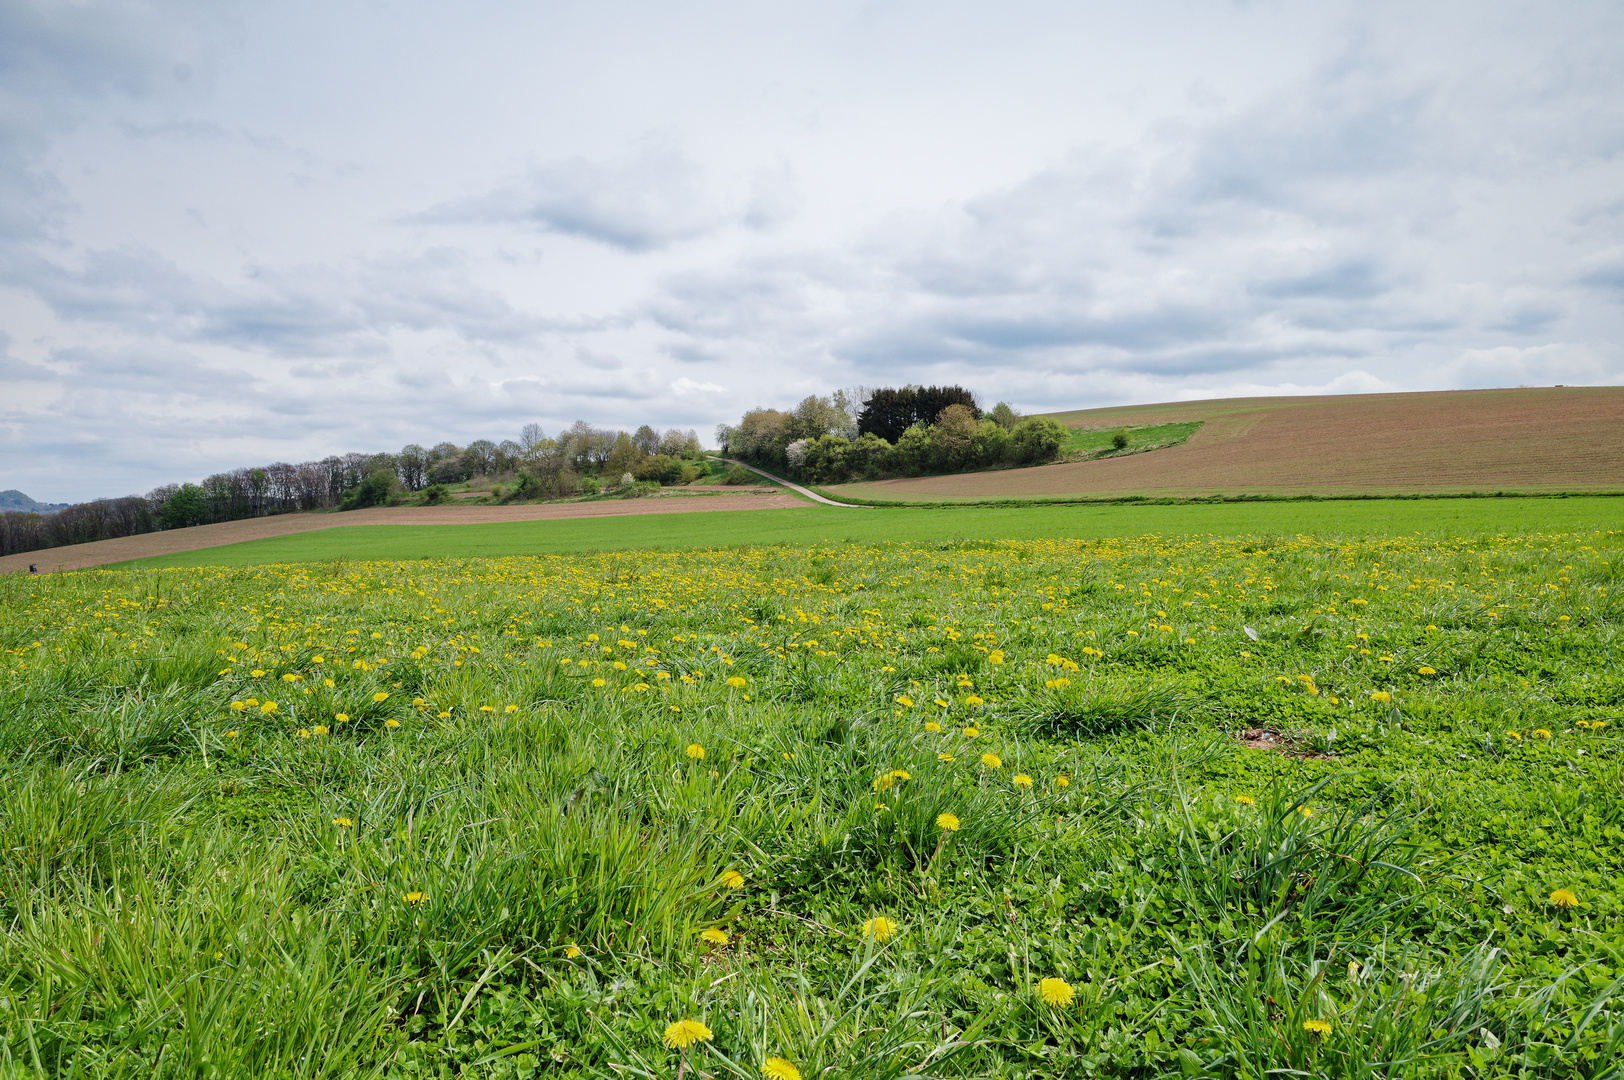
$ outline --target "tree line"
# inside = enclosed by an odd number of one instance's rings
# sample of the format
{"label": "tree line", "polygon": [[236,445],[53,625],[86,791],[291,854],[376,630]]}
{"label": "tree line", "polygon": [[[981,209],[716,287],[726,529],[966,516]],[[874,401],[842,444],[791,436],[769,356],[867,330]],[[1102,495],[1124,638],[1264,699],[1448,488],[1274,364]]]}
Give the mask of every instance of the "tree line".
{"label": "tree line", "polygon": [[746,412],[737,425],[718,425],[716,438],[726,452],[764,468],[776,468],[806,481],[828,483],[1045,463],[1060,457],[1069,435],[1064,426],[1047,417],[1023,417],[1003,401],[984,414],[969,391],[959,386],[844,389],[827,396],[810,395],[790,411],[760,408]]}
{"label": "tree line", "polygon": [[699,473],[692,462],[702,454],[696,431],[668,429],[662,433],[645,424],[632,433],[596,427],[580,420],[552,439],[536,424],[525,425],[519,440],[476,440],[462,447],[446,441],[428,448],[412,443],[397,453],[350,453],[298,464],[281,462],[217,473],[198,483],[165,484],[143,495],[97,499],[45,514],[16,510],[0,513],[0,555],[280,513],[377,505],[415,495],[410,501],[441,501],[447,486],[480,477],[515,477],[510,497],[537,498],[559,497],[583,489],[596,490],[605,475],[616,485],[627,476],[642,482],[673,483]]}

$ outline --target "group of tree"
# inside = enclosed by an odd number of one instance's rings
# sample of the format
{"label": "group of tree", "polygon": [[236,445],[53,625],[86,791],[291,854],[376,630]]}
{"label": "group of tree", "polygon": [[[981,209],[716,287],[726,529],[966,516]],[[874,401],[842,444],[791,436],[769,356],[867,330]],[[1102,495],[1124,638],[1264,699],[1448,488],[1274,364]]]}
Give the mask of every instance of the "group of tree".
{"label": "group of tree", "polygon": [[1060,423],[1045,417],[1023,417],[1004,402],[983,414],[970,391],[958,386],[909,386],[809,396],[791,411],[760,408],[746,412],[738,425],[719,425],[716,436],[725,452],[765,468],[775,468],[812,482],[827,483],[1044,463],[1059,458],[1069,435]]}
{"label": "group of tree", "polygon": [[482,477],[510,481],[509,497],[557,497],[600,485],[600,476],[616,487],[628,473],[637,481],[669,483],[695,478],[701,470],[693,462],[703,455],[696,431],[671,428],[660,434],[646,424],[632,433],[600,428],[578,421],[555,438],[548,438],[538,424],[526,425],[519,440],[476,440],[462,447],[445,441],[427,449],[412,443],[397,453],[350,453],[299,464],[279,463],[213,474],[201,482],[163,485],[146,494],[93,500],[50,513],[0,512],[0,554],[10,554],[171,529],[296,511],[361,507],[404,501],[440,501],[447,486]]}

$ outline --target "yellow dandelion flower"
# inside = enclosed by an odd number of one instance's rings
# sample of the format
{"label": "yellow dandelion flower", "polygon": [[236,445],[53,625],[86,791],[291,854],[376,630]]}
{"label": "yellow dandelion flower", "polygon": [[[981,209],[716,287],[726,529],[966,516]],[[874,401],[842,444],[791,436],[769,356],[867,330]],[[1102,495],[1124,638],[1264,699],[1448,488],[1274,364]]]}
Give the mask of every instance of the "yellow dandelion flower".
{"label": "yellow dandelion flower", "polygon": [[276,701],[265,701],[260,707],[261,713],[265,715],[275,715],[278,711],[278,707]]}
{"label": "yellow dandelion flower", "polygon": [[406,903],[413,904],[421,904],[425,898],[425,894],[420,891],[414,891],[405,894],[403,898]]}
{"label": "yellow dandelion flower", "polygon": [[950,832],[957,832],[960,828],[960,819],[955,815],[951,813],[942,813],[937,816],[935,823],[940,829]]}
{"label": "yellow dandelion flower", "polygon": [[1069,777],[1064,774],[1060,774],[1055,779],[1054,784],[1056,788],[1062,789],[1069,787],[1070,781]]}
{"label": "yellow dandelion flower", "polygon": [[1576,907],[1579,902],[1577,897],[1571,890],[1560,888],[1553,891],[1549,897],[1550,904],[1560,909],[1570,909]]}
{"label": "yellow dandelion flower", "polygon": [[702,745],[696,743],[687,745],[685,753],[688,758],[695,761],[702,760],[705,756],[705,750]]}
{"label": "yellow dandelion flower", "polygon": [[727,869],[720,875],[720,881],[723,886],[730,889],[736,889],[744,887],[746,881],[741,874],[735,869]]}
{"label": "yellow dandelion flower", "polygon": [[387,729],[394,729],[400,727],[400,722],[396,719],[390,718],[385,720],[383,726]]}
{"label": "yellow dandelion flower", "polygon": [[684,1019],[667,1026],[663,1034],[664,1045],[669,1049],[685,1049],[696,1044],[711,1041],[713,1034],[712,1030],[700,1021],[689,1019]]}
{"label": "yellow dandelion flower", "polygon": [[794,1064],[781,1057],[768,1057],[761,1067],[761,1074],[768,1080],[801,1080],[801,1074]]}
{"label": "yellow dandelion flower", "polygon": [[938,761],[949,764],[954,762],[956,759],[954,755],[946,752],[942,752],[937,755]]}
{"label": "yellow dandelion flower", "polygon": [[729,940],[729,936],[726,932],[712,928],[704,929],[700,934],[700,938],[705,942],[714,945],[723,945],[727,944]]}
{"label": "yellow dandelion flower", "polygon": [[1437,673],[1435,669],[1429,666],[1421,666],[1417,668],[1417,673],[1424,676],[1429,676]]}
{"label": "yellow dandelion flower", "polygon": [[308,729],[301,728],[297,732],[297,736],[301,738],[309,738],[311,733]]}
{"label": "yellow dandelion flower", "polygon": [[234,729],[225,732],[226,737],[235,739],[239,736],[239,732]]}
{"label": "yellow dandelion flower", "polygon": [[1309,1019],[1302,1022],[1303,1030],[1321,1037],[1327,1036],[1333,1028],[1329,1021],[1321,1019]]}
{"label": "yellow dandelion flower", "polygon": [[978,737],[980,733],[978,728],[973,726],[962,729],[962,735],[967,738],[974,738]]}
{"label": "yellow dandelion flower", "polygon": [[1376,702],[1386,703],[1391,701],[1391,693],[1383,691],[1376,691],[1371,693],[1370,698]]}
{"label": "yellow dandelion flower", "polygon": [[1508,730],[1504,733],[1506,737],[1514,740],[1521,741],[1522,737],[1520,731]]}
{"label": "yellow dandelion flower", "polygon": [[380,691],[373,694],[371,700],[375,703],[380,703],[386,701],[390,695],[386,692]]}
{"label": "yellow dandelion flower", "polygon": [[929,733],[937,733],[942,730],[941,725],[935,721],[927,721],[924,726],[925,731]]}
{"label": "yellow dandelion flower", "polygon": [[981,697],[974,695],[967,695],[964,700],[965,705],[970,706],[977,706],[984,703]]}
{"label": "yellow dandelion flower", "polygon": [[572,943],[565,947],[563,955],[567,959],[573,959],[583,954],[582,950]]}
{"label": "yellow dandelion flower", "polygon": [[933,700],[935,704],[943,708],[949,708],[949,703],[941,698],[937,698]]}
{"label": "yellow dandelion flower", "polygon": [[1001,650],[995,649],[988,653],[987,658],[988,663],[996,665],[1000,665],[1004,663],[1005,657]]}
{"label": "yellow dandelion flower", "polygon": [[910,707],[914,704],[911,698],[906,695],[900,695],[894,698],[896,703],[906,707]]}
{"label": "yellow dandelion flower", "polygon": [[239,700],[235,700],[230,703],[229,708],[233,711],[244,711],[247,707],[243,701]]}
{"label": "yellow dandelion flower", "polygon": [[1012,781],[1017,787],[1025,789],[1031,788],[1033,784],[1032,778],[1028,775],[1024,774],[1016,774],[1012,777]]}
{"label": "yellow dandelion flower", "polygon": [[1537,728],[1533,730],[1532,735],[1539,739],[1551,739],[1552,734],[1549,730],[1541,728]]}
{"label": "yellow dandelion flower", "polygon": [[495,710],[493,706],[489,705],[481,705],[479,711],[493,714]]}
{"label": "yellow dandelion flower", "polygon": [[884,916],[877,916],[864,922],[861,929],[862,936],[873,939],[876,943],[883,942],[894,936],[898,931],[898,924]]}
{"label": "yellow dandelion flower", "polygon": [[329,734],[329,728],[325,725],[317,725],[312,729],[314,735],[321,736]]}
{"label": "yellow dandelion flower", "polygon": [[1234,798],[1236,803],[1243,806],[1251,806],[1255,804],[1254,798],[1247,795],[1239,795]]}
{"label": "yellow dandelion flower", "polygon": [[600,688],[606,686],[606,680],[600,677],[592,679],[592,686]]}
{"label": "yellow dandelion flower", "polygon": [[738,676],[730,676],[726,681],[727,686],[735,688],[742,688],[746,686],[747,682],[745,678]]}
{"label": "yellow dandelion flower", "polygon": [[1075,995],[1073,987],[1065,980],[1050,977],[1041,979],[1038,984],[1038,993],[1040,998],[1045,1004],[1055,1007],[1064,1007],[1069,1005],[1073,1002]]}
{"label": "yellow dandelion flower", "polygon": [[353,820],[347,817],[337,817],[332,820],[332,824],[341,828],[348,828],[353,826]]}
{"label": "yellow dandelion flower", "polygon": [[251,672],[251,677],[256,678],[261,678],[265,676],[266,672],[261,669],[253,669]]}
{"label": "yellow dandelion flower", "polygon": [[345,713],[340,712],[335,714],[334,718],[336,723],[344,723],[349,721],[349,716]]}
{"label": "yellow dandelion flower", "polygon": [[981,755],[980,760],[981,764],[986,767],[992,769],[1002,768],[1002,761],[998,756],[989,752]]}

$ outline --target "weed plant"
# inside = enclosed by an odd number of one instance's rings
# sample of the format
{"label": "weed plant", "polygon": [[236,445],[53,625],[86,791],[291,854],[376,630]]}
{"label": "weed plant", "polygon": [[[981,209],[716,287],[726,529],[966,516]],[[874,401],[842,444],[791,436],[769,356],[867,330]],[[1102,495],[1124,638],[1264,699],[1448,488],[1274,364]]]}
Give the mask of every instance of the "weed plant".
{"label": "weed plant", "polygon": [[1620,624],[1624,534],[1527,532],[1460,539],[1280,536],[791,545],[742,549],[94,572],[0,581],[0,1075],[78,1077],[1002,1077],[1619,1077],[1624,1050]]}

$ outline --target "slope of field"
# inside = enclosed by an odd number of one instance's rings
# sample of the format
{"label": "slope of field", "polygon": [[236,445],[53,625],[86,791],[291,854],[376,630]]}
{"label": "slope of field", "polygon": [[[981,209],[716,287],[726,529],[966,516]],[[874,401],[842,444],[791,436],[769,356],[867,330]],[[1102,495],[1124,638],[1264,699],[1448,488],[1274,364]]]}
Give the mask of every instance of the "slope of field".
{"label": "slope of field", "polygon": [[47,549],[0,557],[0,574],[26,572],[31,564],[43,572],[84,568],[317,531],[328,531],[351,526],[434,526],[653,515],[707,511],[782,509],[807,506],[800,498],[778,491],[743,489],[724,494],[676,495],[634,500],[492,506],[381,507],[342,513],[298,513],[235,521]]}
{"label": "slope of field", "polygon": [[378,525],[337,528],[148,558],[121,565],[133,568],[294,563],[323,561],[495,557],[638,549],[662,550],[819,543],[927,542],[945,546],[956,542],[1194,535],[1217,536],[1287,536],[1308,533],[1324,537],[1386,535],[1476,538],[1514,532],[1535,523],[1544,530],[1624,530],[1624,499],[1606,497],[1536,498],[1432,499],[1148,505],[1061,505],[1034,507],[900,507],[849,509],[802,504],[794,513],[740,511],[694,516],[675,515],[493,523],[457,526]]}
{"label": "slope of field", "polygon": [[1215,400],[1078,411],[1051,415],[1074,429],[1200,422],[1203,426],[1182,445],[1145,454],[1032,468],[830,486],[834,496],[874,499],[1022,498],[1076,495],[1367,494],[1624,490],[1624,386]]}

